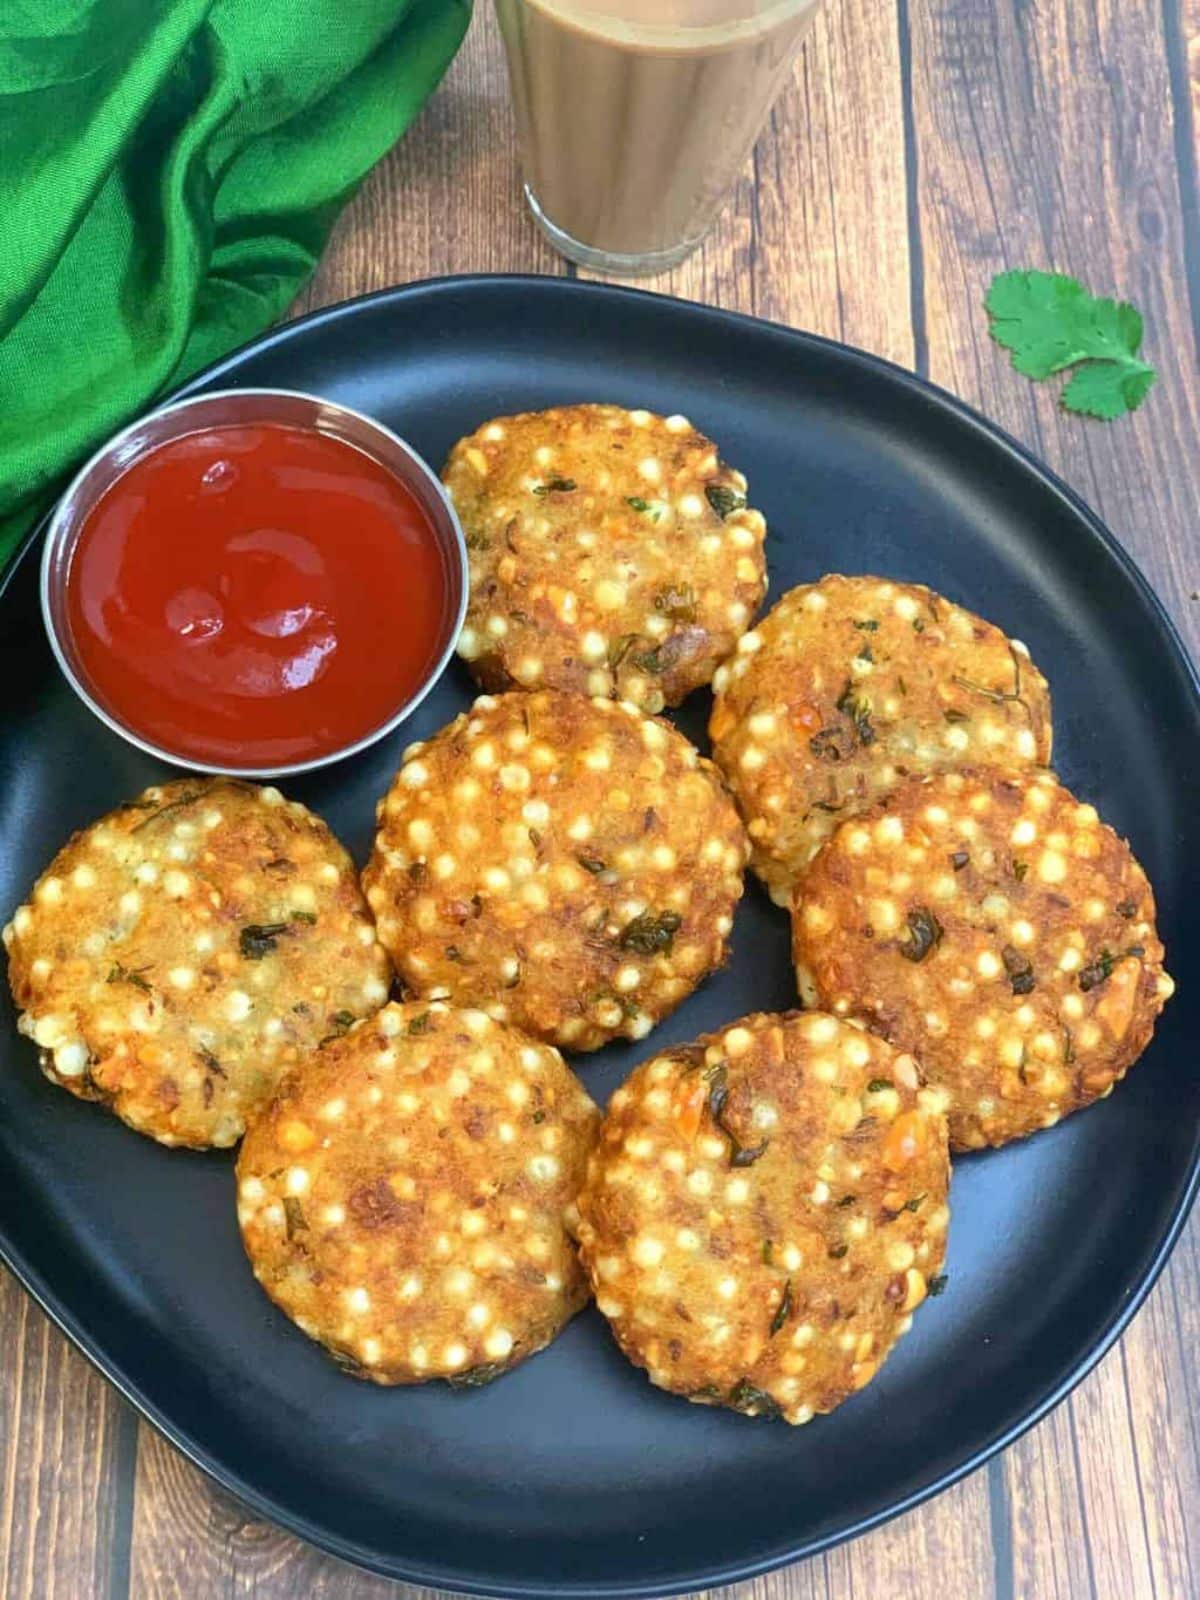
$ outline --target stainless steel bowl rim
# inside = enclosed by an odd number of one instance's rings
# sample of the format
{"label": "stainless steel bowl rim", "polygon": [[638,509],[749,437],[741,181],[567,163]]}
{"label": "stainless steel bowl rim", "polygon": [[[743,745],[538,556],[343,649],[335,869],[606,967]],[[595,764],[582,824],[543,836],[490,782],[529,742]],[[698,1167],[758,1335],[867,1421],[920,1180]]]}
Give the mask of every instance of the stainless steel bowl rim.
{"label": "stainless steel bowl rim", "polygon": [[[210,391],[167,404],[139,416],[105,441],[76,472],[52,512],[44,540],[40,572],[40,600],[44,626],[58,666],[75,693],[102,723],[131,745],[168,764],[201,773],[251,778],[274,778],[319,769],[355,755],[391,734],[416,710],[441,677],[451,658],[466,614],[469,585],[467,548],[457,514],[437,474],[410,444],[380,420],[345,404],[299,390],[265,387],[246,387]],[[55,606],[63,603],[70,557],[88,511],[133,462],[160,445],[212,425],[292,420],[264,412],[253,417],[237,418],[238,402],[296,402],[315,409],[307,419],[296,419],[296,426],[312,426],[363,450],[387,470],[395,470],[385,453],[391,449],[411,468],[412,479],[396,474],[418,497],[449,560],[451,581],[458,580],[458,603],[446,629],[445,644],[412,695],[383,724],[357,740],[319,757],[271,766],[224,766],[181,755],[151,741],[117,719],[96,699],[72,663],[60,632],[63,625]],[[225,414],[146,438],[154,424],[224,408]],[[93,493],[88,480],[110,467],[112,473]],[[336,419],[352,424],[347,433],[327,425]],[[386,447],[384,456],[369,447],[371,437]]]}

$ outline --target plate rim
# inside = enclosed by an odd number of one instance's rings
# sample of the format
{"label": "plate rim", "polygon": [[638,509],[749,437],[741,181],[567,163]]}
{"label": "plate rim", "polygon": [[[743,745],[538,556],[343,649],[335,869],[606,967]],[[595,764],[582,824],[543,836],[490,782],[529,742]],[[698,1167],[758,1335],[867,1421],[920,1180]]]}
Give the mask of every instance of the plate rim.
{"label": "plate rim", "polygon": [[[343,1538],[281,1504],[194,1444],[94,1342],[37,1270],[0,1230],[0,1260],[69,1341],[135,1410],[204,1475],[266,1521],[291,1532],[322,1551],[365,1570],[404,1582],[471,1595],[509,1597],[513,1600],[617,1600],[651,1600],[746,1581],[844,1544],[927,1502],[982,1467],[1039,1423],[1088,1376],[1127,1330],[1157,1282],[1185,1226],[1200,1189],[1200,1125],[1194,1134],[1190,1163],[1144,1272],[1106,1324],[1094,1331],[1081,1355],[1021,1416],[980,1443],[961,1460],[909,1494],[849,1524],[754,1557],[701,1572],[650,1580],[504,1582],[499,1588],[483,1574],[388,1560],[352,1539]],[[1200,673],[1170,613],[1132,555],[1099,516],[1065,480],[999,424],[925,376],[853,345],[773,320],[643,289],[549,274],[479,273],[441,275],[383,288],[326,305],[271,328],[213,362],[136,413],[142,416],[208,386],[253,357],[368,310],[439,294],[502,289],[664,304],[718,325],[772,330],[803,348],[832,355],[947,412],[986,444],[1001,449],[1017,468],[1053,493],[1115,560],[1156,619],[1162,635],[1182,668],[1194,715],[1200,722]],[[56,500],[21,539],[0,576],[0,601],[43,535]]]}

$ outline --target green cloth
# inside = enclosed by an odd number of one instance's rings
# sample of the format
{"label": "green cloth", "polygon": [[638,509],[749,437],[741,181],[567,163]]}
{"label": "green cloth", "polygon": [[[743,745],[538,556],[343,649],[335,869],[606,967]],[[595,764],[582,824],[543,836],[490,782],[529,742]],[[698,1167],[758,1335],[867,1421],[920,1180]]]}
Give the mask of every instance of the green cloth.
{"label": "green cloth", "polygon": [[366,172],[398,138],[445,71],[470,21],[470,0],[0,0],[0,565],[72,466],[159,394],[263,329],[281,314],[313,270],[337,213]]}

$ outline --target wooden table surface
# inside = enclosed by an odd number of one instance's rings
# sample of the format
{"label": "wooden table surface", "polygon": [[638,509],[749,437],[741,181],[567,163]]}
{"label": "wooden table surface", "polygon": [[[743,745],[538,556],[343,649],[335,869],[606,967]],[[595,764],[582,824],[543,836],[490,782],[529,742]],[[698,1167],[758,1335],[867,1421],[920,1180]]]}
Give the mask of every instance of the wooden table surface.
{"label": "wooden table surface", "polygon": [[[652,287],[833,335],[928,375],[1022,438],[1095,506],[1148,572],[1196,655],[1200,644],[1200,491],[1197,362],[1200,232],[1195,132],[1200,90],[1200,0],[831,0],[717,229],[700,253]],[[1193,1216],[1158,1286],[1122,1341],[1064,1405],[1002,1456],[934,1501],[849,1546],[727,1592],[739,1600],[972,1600],[987,1597],[1189,1600],[1200,1591],[1200,1217]],[[374,1600],[418,1593],[358,1573],[252,1518],[139,1421],[9,1278],[0,1280],[0,1595],[6,1600],[151,1600],[218,1596]],[[426,275],[493,270],[571,271],[539,241],[519,201],[511,116],[491,7],[483,0],[464,49],[421,119],[350,206],[301,309]],[[987,338],[981,296],[995,271],[1026,265],[1074,271],[1098,292],[1125,294],[1143,310],[1159,383],[1138,415],[1107,427],[1062,414],[1051,389],[1018,378]]]}

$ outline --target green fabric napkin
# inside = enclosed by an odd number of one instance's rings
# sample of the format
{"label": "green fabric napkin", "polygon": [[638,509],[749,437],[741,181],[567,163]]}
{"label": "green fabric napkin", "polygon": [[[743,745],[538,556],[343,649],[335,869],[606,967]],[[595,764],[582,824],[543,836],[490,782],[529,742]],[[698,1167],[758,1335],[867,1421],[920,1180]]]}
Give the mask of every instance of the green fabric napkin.
{"label": "green fabric napkin", "polygon": [[360,179],[397,139],[441,77],[466,31],[471,0],[3,0],[0,4],[0,566],[69,468],[158,394],[258,332],[280,315],[314,268],[334,219]]}

